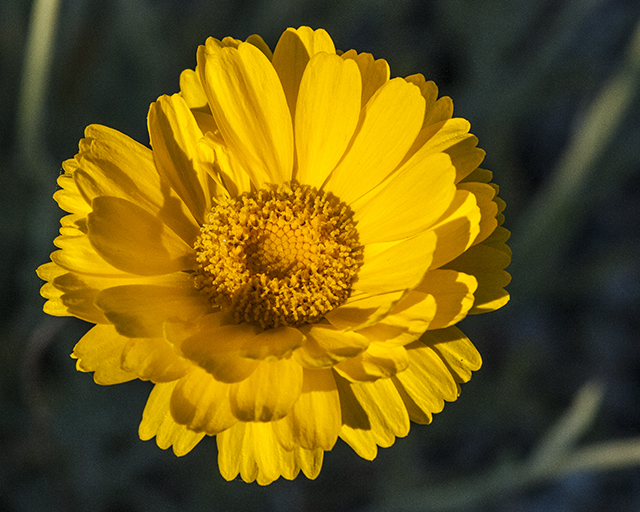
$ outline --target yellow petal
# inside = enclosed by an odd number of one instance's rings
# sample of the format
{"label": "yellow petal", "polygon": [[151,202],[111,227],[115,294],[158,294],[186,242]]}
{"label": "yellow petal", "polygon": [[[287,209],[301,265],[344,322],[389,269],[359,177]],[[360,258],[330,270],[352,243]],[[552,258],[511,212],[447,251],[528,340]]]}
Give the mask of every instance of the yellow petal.
{"label": "yellow petal", "polygon": [[341,331],[329,325],[309,324],[300,328],[306,337],[306,343],[294,352],[294,359],[302,366],[309,368],[325,368],[330,367],[340,361],[357,355],[366,349],[369,343],[366,337],[353,331]]}
{"label": "yellow petal", "polygon": [[108,323],[107,319],[95,305],[95,300],[99,291],[87,282],[86,276],[82,276],[69,272],[52,263],[62,274],[53,278],[51,282],[42,287],[41,294],[48,299],[43,311],[56,316],[67,316],[71,315],[92,323]]}
{"label": "yellow petal", "polygon": [[456,323],[466,316],[474,301],[474,294],[479,284],[473,275],[447,270],[432,270],[426,274],[425,278],[415,290],[419,293],[430,294],[435,298],[436,306],[435,316],[429,324],[429,329],[439,329],[447,327]]}
{"label": "yellow petal", "polygon": [[478,143],[478,138],[472,135],[443,150],[450,156],[457,172],[456,183],[457,183],[474,171],[482,162],[486,154],[484,150],[476,147]]}
{"label": "yellow petal", "polygon": [[374,60],[373,56],[369,53],[358,53],[354,50],[349,50],[340,56],[344,59],[354,60],[357,64],[360,70],[363,84],[361,102],[364,106],[381,86],[388,82],[390,75],[390,69],[388,64],[385,60],[381,59]]}
{"label": "yellow petal", "polygon": [[474,194],[479,208],[481,212],[481,220],[479,226],[479,233],[474,242],[475,245],[485,240],[496,228],[498,224],[496,217],[498,213],[498,205],[493,200],[496,194],[496,190],[489,184],[468,182],[468,183],[459,183],[458,188],[462,190],[466,190]]}
{"label": "yellow petal", "polygon": [[177,355],[164,338],[135,338],[129,340],[122,351],[121,366],[124,370],[136,374],[139,379],[156,382],[166,382],[178,379],[185,375],[190,369],[190,365]]}
{"label": "yellow petal", "polygon": [[295,451],[290,451],[285,449],[278,440],[271,423],[252,423],[250,428],[253,444],[254,454],[259,470],[257,481],[259,485],[268,485],[277,479],[281,476],[289,480],[293,480],[299,474],[300,468],[296,460]]}
{"label": "yellow petal", "polygon": [[166,449],[172,445],[175,456],[182,456],[189,452],[204,437],[205,433],[198,433],[188,429],[185,425],[178,424],[173,419],[170,412],[170,399],[177,382],[173,382],[156,384],[151,393],[144,410],[142,420],[139,427],[139,435],[142,440],[149,440],[155,436],[157,445],[162,449]]}
{"label": "yellow petal", "polygon": [[231,410],[236,417],[242,421],[259,421],[266,422],[280,419],[287,415],[299,397],[302,389],[303,377],[303,372],[301,367],[290,358],[271,362],[261,362],[252,374],[246,379],[232,385],[230,393]]}
{"label": "yellow petal", "polygon": [[258,466],[255,459],[253,447],[253,440],[251,435],[252,423],[239,422],[230,428],[218,434],[216,437],[218,453],[218,464],[221,475],[228,481],[235,479],[239,473],[243,480],[248,483],[255,481],[259,472]]}
{"label": "yellow petal", "polygon": [[482,364],[481,356],[469,339],[456,327],[448,327],[450,328],[426,332],[421,341],[426,345],[433,349],[445,363],[450,371],[459,383],[467,382],[471,377],[472,372],[479,370]]}
{"label": "yellow petal", "polygon": [[213,115],[225,141],[236,159],[250,176],[253,183],[259,188],[266,183],[281,183],[291,179],[293,162],[293,140],[292,121],[280,81],[273,67],[265,55],[256,46],[242,42],[237,49],[227,47],[205,55],[204,60],[200,65],[204,66],[205,89]]}
{"label": "yellow petal", "polygon": [[[341,400],[342,409],[348,415],[343,414],[343,425],[339,436],[352,447],[361,457],[371,460],[376,456],[377,450],[376,445],[383,447],[391,446],[397,437],[403,437],[407,435],[410,426],[408,414],[403,402],[391,379],[380,379],[376,381],[358,384],[351,384],[342,378],[336,377]],[[348,405],[352,405],[352,411],[347,411]]]}
{"label": "yellow petal", "polygon": [[100,292],[96,299],[96,304],[121,334],[131,337],[161,337],[163,333],[163,323],[171,319],[187,321],[192,321],[210,312],[210,306],[194,288],[189,286],[188,276],[182,286],[138,285],[128,285],[112,287]]}
{"label": "yellow petal", "polygon": [[[371,342],[383,342],[390,346],[403,346],[412,342],[419,338],[424,329],[418,333],[414,333],[410,328],[397,325],[390,325],[387,321],[388,318],[393,318],[396,316],[390,314],[381,321],[363,329],[359,329],[357,332],[365,336]],[[433,300],[433,309],[435,312],[435,300]],[[412,294],[410,292],[408,296]]]}
{"label": "yellow petal", "polygon": [[297,29],[289,28],[281,35],[274,51],[272,62],[281,82],[292,118],[295,118],[296,104],[301,81],[305,69],[310,59],[318,52],[324,52],[335,55],[335,47],[328,33],[324,29],[313,30],[308,27],[301,27]]}
{"label": "yellow petal", "polygon": [[53,285],[53,281],[58,277],[64,275],[67,271],[53,262],[49,262],[38,267],[36,272],[39,278],[48,282],[43,285],[40,290],[40,294],[47,300],[43,308],[45,313],[55,316],[70,316],[72,315],[62,300],[63,291]]}
{"label": "yellow petal", "polygon": [[456,189],[454,184],[455,170],[449,157],[443,153],[413,158],[393,174],[392,178],[371,197],[367,196],[353,205],[360,242],[364,245],[374,242],[383,242],[397,240],[415,235],[423,231],[441,217],[450,205],[455,195]]}
{"label": "yellow petal", "polygon": [[226,325],[202,330],[184,340],[180,345],[180,349],[184,355],[195,362],[208,372],[217,380],[228,383],[239,382],[249,377],[259,365],[258,361],[241,357],[241,350],[256,337],[257,329],[243,322],[237,325]]}
{"label": "yellow petal", "polygon": [[216,381],[210,374],[199,368],[195,369],[179,380],[171,396],[170,405],[171,415],[177,423],[185,425],[191,430],[198,432],[203,432],[209,435],[215,435],[234,425],[238,421],[231,412],[229,405],[229,391],[230,385]]}
{"label": "yellow petal", "polygon": [[342,330],[355,330],[364,328],[377,322],[389,312],[393,307],[405,294],[405,290],[401,290],[388,293],[373,295],[361,293],[350,297],[347,301],[337,308],[325,314],[325,318],[336,328]]}
{"label": "yellow petal", "polygon": [[415,84],[419,87],[426,102],[425,117],[423,124],[423,128],[445,121],[451,118],[453,113],[453,103],[450,97],[444,97],[437,99],[438,93],[438,89],[436,85],[433,81],[426,81],[422,74],[417,74],[406,77],[407,81]]}
{"label": "yellow petal", "polygon": [[296,349],[302,346],[305,342],[305,337],[299,329],[285,326],[269,329],[258,334],[246,342],[240,350],[240,355],[246,358],[260,360],[271,361],[288,357]]}
{"label": "yellow petal", "polygon": [[92,209],[84,197],[77,188],[77,185],[72,176],[78,168],[78,162],[74,159],[70,159],[63,162],[62,167],[66,172],[58,177],[57,182],[61,189],[56,191],[53,195],[54,200],[56,201],[61,209],[67,212],[80,215],[85,217]]}
{"label": "yellow petal", "polygon": [[323,450],[331,450],[336,442],[341,426],[341,413],[339,396],[334,377],[330,370],[304,370],[303,385],[301,394],[290,413],[283,419],[272,425],[281,444],[292,451],[297,445],[307,450],[315,450],[319,448]]}
{"label": "yellow petal", "polygon": [[197,223],[201,225],[204,221],[204,216],[210,207],[210,199],[212,195],[209,189],[207,172],[197,156],[197,142],[204,136],[184,99],[178,93],[171,96],[162,96],[150,106],[148,118],[148,128],[156,166],[159,172],[172,186],[187,206]]}
{"label": "yellow petal", "polygon": [[129,339],[117,333],[112,325],[96,325],[84,335],[74,348],[72,357],[78,360],[76,364],[77,370],[85,372],[94,372],[94,379],[96,383],[106,385],[126,382],[137,378],[136,374],[122,369],[121,364],[122,352]]}
{"label": "yellow petal", "polygon": [[91,125],[85,129],[84,149],[75,157],[78,168],[72,175],[76,179],[76,172],[83,171],[93,177],[96,181],[95,193],[91,190],[79,189],[89,204],[95,196],[100,195],[139,199],[144,204],[160,205],[163,197],[160,188],[161,181],[154,164],[152,151],[124,134],[110,128],[99,125]]}
{"label": "yellow petal", "polygon": [[73,178],[86,201],[90,204],[96,197],[105,196],[118,197],[137,204],[153,215],[157,216],[188,243],[192,243],[198,233],[199,226],[193,219],[180,199],[169,188],[156,169],[151,150],[118,131],[99,125],[90,125],[85,131],[85,138],[82,145],[87,147],[76,156],[79,168],[73,174]]}
{"label": "yellow petal", "polygon": [[396,437],[403,437],[408,434],[410,426],[407,412],[400,397],[390,379],[380,379],[376,381],[358,384],[350,384],[355,396],[366,412],[372,426],[372,431],[379,446],[386,447],[391,445]]}
{"label": "yellow petal", "polygon": [[438,239],[432,231],[425,231],[413,237],[393,245],[389,248],[372,257],[367,256],[370,249],[375,250],[375,244],[365,245],[364,258],[364,263],[359,272],[357,281],[353,285],[354,289],[372,293],[384,293],[404,289],[414,288],[422,279],[431,262]]}
{"label": "yellow petal", "polygon": [[418,88],[402,79],[396,78],[384,84],[369,101],[363,109],[360,122],[354,138],[344,157],[332,173],[325,188],[333,193],[343,201],[350,204],[376,186],[390,174],[403,158],[413,143],[420,129],[424,113],[424,101]]}
{"label": "yellow petal", "polygon": [[411,397],[397,378],[398,377],[392,377],[391,379],[397,390],[408,412],[410,420],[420,424],[429,424],[432,420],[432,413],[428,410],[421,409],[415,401]]}
{"label": "yellow petal", "polygon": [[430,267],[432,269],[438,268],[456,258],[470,247],[480,231],[479,225],[481,218],[481,214],[476,202],[474,195],[467,191],[458,190],[449,208],[436,223],[428,229],[437,235],[437,244]]}
{"label": "yellow petal", "polygon": [[396,375],[395,379],[400,383],[417,406],[428,414],[440,412],[444,406],[444,400],[453,401],[458,397],[458,386],[442,360],[435,352],[420,341],[416,341],[406,347],[409,358],[409,365],[406,370]]}
{"label": "yellow petal", "polygon": [[273,53],[267,44],[260,35],[256,34],[251,34],[246,40],[246,42],[251,44],[256,47],[265,54],[265,55],[270,61],[273,57]]}
{"label": "yellow petal", "polygon": [[305,476],[309,479],[315,479],[319,474],[322,467],[324,452],[322,449],[310,450],[306,450],[301,448],[295,450],[296,460]]}
{"label": "yellow petal", "polygon": [[297,103],[295,122],[295,135],[298,170],[296,178],[300,182],[319,188],[343,155],[358,123],[360,113],[361,77],[357,66],[352,60],[344,60],[337,55],[324,53],[315,54],[304,71]]}
{"label": "yellow petal", "polygon": [[341,376],[352,382],[362,382],[373,381],[383,378],[388,378],[404,370],[408,365],[408,361],[406,350],[400,346],[389,346],[384,343],[375,342],[370,344],[367,350],[359,355],[339,363],[334,368]]}
{"label": "yellow petal", "polygon": [[250,192],[252,188],[250,177],[232,155],[229,149],[217,134],[207,133],[201,144],[208,147],[213,153],[212,168],[219,177],[222,185],[219,189],[220,195],[224,197],[236,197],[246,192]]}
{"label": "yellow petal", "polygon": [[272,423],[247,423],[239,422],[229,429],[217,435],[219,468],[223,477],[228,480],[232,480],[239,474],[245,482],[252,482],[256,480],[259,485],[267,485],[276,480],[281,476],[290,480],[294,479],[302,468],[307,478],[315,478],[319,472],[322,463],[323,451],[319,449],[313,451],[296,448],[292,450],[286,450],[279,442],[275,434]]}
{"label": "yellow petal", "polygon": [[412,290],[378,323],[361,332],[373,340],[382,341],[391,346],[401,346],[416,340],[429,326],[436,315],[437,309],[436,298],[432,295],[418,291]]}
{"label": "yellow petal", "polygon": [[195,264],[195,251],[157,218],[135,204],[120,198],[110,197],[98,197],[93,202],[94,211],[88,216],[89,239],[99,255],[116,268],[139,275],[157,275],[192,269]]}
{"label": "yellow petal", "polygon": [[86,221],[86,215],[76,214],[72,214],[62,217],[60,220],[61,227],[60,228],[60,234],[64,236],[79,236],[86,234],[87,230]]}
{"label": "yellow petal", "polygon": [[510,253],[490,246],[483,242],[470,248],[457,258],[446,265],[447,268],[470,274],[476,277],[478,281],[478,288],[474,294],[475,302],[469,313],[476,314],[492,311],[504,306],[509,301],[509,294],[504,288],[511,280],[510,276],[504,269],[509,265],[511,258]]}
{"label": "yellow petal", "polygon": [[335,377],[340,399],[342,414],[342,425],[339,436],[361,457],[367,460],[373,460],[377,454],[377,444],[372,433],[372,425],[367,413],[354,394],[351,385],[344,379],[336,375]]}
{"label": "yellow petal", "polygon": [[493,178],[493,174],[490,170],[480,168],[476,168],[475,170],[458,183],[460,184],[477,182],[489,184]]}
{"label": "yellow petal", "polygon": [[180,85],[180,94],[190,109],[194,110],[198,109],[202,111],[209,111],[209,108],[206,96],[200,80],[199,73],[190,69],[185,69],[180,75],[179,83]]}
{"label": "yellow petal", "polygon": [[74,272],[99,276],[105,276],[121,278],[134,276],[121,270],[106,262],[98,253],[91,243],[87,235],[81,235],[79,236],[59,236],[54,240],[54,244],[62,249],[51,254],[52,261],[61,267]]}
{"label": "yellow petal", "polygon": [[456,170],[456,184],[478,167],[484,158],[485,152],[477,147],[478,138],[469,133],[470,125],[467,120],[460,118],[454,118],[425,127],[421,130],[407,156],[419,154],[423,155],[443,152],[449,155]]}
{"label": "yellow petal", "polygon": [[460,118],[454,118],[426,127],[421,131],[417,141],[422,141],[422,145],[419,151],[427,153],[438,153],[444,151],[460,142],[473,137],[469,132],[470,128],[470,124],[466,119]]}
{"label": "yellow petal", "polygon": [[[136,204],[168,226],[172,230],[186,243],[192,245],[199,232],[199,227],[180,199],[169,188],[167,183],[162,180],[153,167],[154,176],[143,172],[145,162],[137,162],[132,157],[129,167],[123,164],[126,160],[126,155],[120,155],[118,150],[126,152],[127,148],[113,147],[101,140],[94,140],[91,145],[92,151],[84,155],[81,160],[83,168],[76,171],[73,176],[78,188],[89,203],[93,205],[93,200],[105,196],[117,198]],[[126,172],[131,172],[143,183],[137,183],[129,178]],[[137,163],[140,169],[130,169]],[[116,164],[109,160],[116,160]]]}

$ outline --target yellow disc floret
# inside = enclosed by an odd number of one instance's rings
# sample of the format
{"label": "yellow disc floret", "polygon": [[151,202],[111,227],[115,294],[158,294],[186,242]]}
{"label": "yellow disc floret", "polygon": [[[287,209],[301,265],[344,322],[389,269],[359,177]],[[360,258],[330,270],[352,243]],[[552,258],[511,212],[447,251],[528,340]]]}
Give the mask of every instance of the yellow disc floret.
{"label": "yellow disc floret", "polygon": [[348,297],[362,262],[362,252],[351,210],[334,196],[297,183],[289,183],[244,194],[232,199],[220,199],[208,214],[195,245],[198,265],[195,281],[196,287],[207,295],[213,306],[232,313],[237,322],[248,322],[266,329],[281,326],[295,326],[320,320],[324,314],[343,303]]}

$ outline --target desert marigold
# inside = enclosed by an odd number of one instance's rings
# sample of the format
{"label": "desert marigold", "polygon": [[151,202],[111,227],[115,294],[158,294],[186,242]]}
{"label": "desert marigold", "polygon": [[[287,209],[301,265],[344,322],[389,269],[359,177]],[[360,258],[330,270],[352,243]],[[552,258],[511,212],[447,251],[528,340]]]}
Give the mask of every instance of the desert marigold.
{"label": "desert marigold", "polygon": [[421,75],[391,79],[387,62],[357,51],[338,52],[326,31],[303,27],[284,31],[273,53],[260,37],[209,39],[197,51],[197,67],[181,73],[180,92],[154,101],[147,117],[152,150],[105,126],[89,125],[75,158],[65,161],[55,198],[65,212],[50,262],[39,267],[46,313],[80,318],[95,324],[72,352],[79,370],[93,373],[97,384],[114,384],[140,378],[155,383],[142,417],[138,435],[184,456],[206,435],[216,435],[221,475],[267,485],[281,476],[292,480],[301,470],[309,479],[318,476],[324,455],[341,438],[366,460],[408,433],[411,420],[423,424],[459,395],[460,387],[482,363],[479,353],[455,324],[467,315],[495,310],[507,302],[508,231],[501,227],[503,204],[487,170],[478,168],[484,156],[466,120],[452,117],[452,101]]}

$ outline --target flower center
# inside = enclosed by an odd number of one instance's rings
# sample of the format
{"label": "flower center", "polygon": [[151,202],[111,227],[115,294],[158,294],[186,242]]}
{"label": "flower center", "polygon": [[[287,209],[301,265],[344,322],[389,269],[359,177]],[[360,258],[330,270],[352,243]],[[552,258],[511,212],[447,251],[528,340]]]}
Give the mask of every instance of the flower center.
{"label": "flower center", "polygon": [[195,244],[198,266],[194,285],[207,296],[214,307],[233,313],[237,322],[248,322],[266,329],[281,326],[295,326],[320,320],[324,314],[343,303],[348,297],[362,262],[362,252],[351,210],[334,196],[303,185],[288,183],[281,186],[243,194],[233,199],[220,199],[207,215],[205,223]]}

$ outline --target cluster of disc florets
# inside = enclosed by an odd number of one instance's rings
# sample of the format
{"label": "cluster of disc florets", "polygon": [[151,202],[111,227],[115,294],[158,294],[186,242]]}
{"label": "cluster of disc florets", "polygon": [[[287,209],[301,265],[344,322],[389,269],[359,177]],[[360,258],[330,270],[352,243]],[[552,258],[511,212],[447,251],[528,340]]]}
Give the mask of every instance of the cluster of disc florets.
{"label": "cluster of disc florets", "polygon": [[289,183],[226,199],[220,199],[208,214],[195,245],[198,265],[195,282],[197,288],[207,295],[214,307],[234,313],[236,322],[246,322],[258,325],[264,329],[282,326],[297,326],[318,321],[328,312],[344,302],[347,298],[362,262],[362,249],[351,210],[335,196],[304,185]]}

